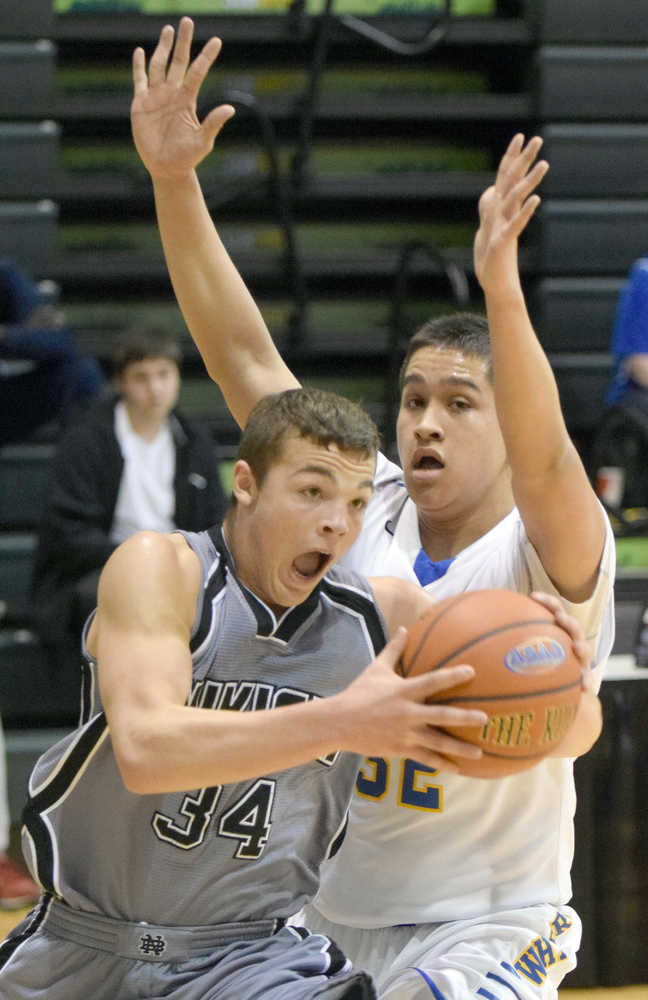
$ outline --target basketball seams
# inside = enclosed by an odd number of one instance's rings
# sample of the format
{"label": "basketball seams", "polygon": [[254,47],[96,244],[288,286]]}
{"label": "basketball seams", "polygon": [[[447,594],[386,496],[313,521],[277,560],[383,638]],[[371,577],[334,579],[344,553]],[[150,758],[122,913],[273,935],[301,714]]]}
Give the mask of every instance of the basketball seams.
{"label": "basketball seams", "polygon": [[[478,643],[491,638],[501,633],[515,629],[521,626],[541,626],[546,629],[550,627],[557,627],[551,619],[543,618],[536,619],[522,619],[499,626],[487,632],[480,633],[468,642],[452,651],[432,667],[428,668],[429,672],[439,669]],[[406,677],[410,675],[417,657],[428,640],[430,631],[441,617],[440,614],[425,630],[414,654],[410,660],[407,674],[402,675]]]}
{"label": "basketball seams", "polygon": [[569,691],[581,686],[581,680],[577,679],[569,683],[557,687],[525,693],[515,692],[504,694],[497,694],[451,697],[442,699],[434,698],[434,703],[439,705],[448,704],[454,705],[466,703],[489,701],[494,702],[511,700],[522,702],[530,699],[559,694]]}
{"label": "basketball seams", "polygon": [[447,613],[463,600],[471,596],[473,592],[464,592],[451,599],[446,599],[447,603],[443,609],[439,611],[426,627],[420,638],[417,646],[410,660],[408,675],[404,673],[402,658],[397,667],[402,676],[407,677],[418,656],[426,642],[429,633]]}

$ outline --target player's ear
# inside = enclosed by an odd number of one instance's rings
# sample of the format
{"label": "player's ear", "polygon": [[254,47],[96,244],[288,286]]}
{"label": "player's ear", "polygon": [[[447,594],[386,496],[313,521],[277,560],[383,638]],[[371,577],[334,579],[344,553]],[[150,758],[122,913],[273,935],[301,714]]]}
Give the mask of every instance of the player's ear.
{"label": "player's ear", "polygon": [[258,489],[253,471],[251,467],[247,461],[239,459],[235,463],[232,474],[232,492],[238,504],[249,507],[256,499],[258,495]]}

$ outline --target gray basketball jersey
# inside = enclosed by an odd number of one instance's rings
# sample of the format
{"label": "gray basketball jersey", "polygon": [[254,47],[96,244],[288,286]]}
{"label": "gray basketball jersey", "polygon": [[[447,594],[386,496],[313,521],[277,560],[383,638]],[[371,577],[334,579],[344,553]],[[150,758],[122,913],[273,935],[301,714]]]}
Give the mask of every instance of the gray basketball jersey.
{"label": "gray basketball jersey", "polygon": [[[40,757],[30,778],[23,830],[23,850],[33,877],[50,893],[74,907],[126,920],[188,926],[291,916],[317,891],[320,864],[340,839],[358,767],[358,756],[342,752],[254,780],[169,794],[135,795],[126,789],[120,777],[96,683],[96,664],[84,649],[87,676],[81,725]],[[212,710],[262,710],[331,695],[345,688],[385,645],[385,627],[366,580],[338,567],[328,573],[305,602],[289,610],[279,619],[237,579],[220,530],[210,532],[182,533],[199,558],[202,570],[202,585],[191,641],[193,668],[192,705]]]}

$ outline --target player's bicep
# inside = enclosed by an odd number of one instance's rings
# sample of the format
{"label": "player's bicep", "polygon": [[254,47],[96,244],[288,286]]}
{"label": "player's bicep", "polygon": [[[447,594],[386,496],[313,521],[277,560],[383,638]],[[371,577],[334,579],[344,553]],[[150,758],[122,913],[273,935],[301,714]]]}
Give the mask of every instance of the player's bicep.
{"label": "player's bicep", "polygon": [[587,600],[594,590],[606,535],[604,514],[579,459],[570,446],[570,454],[561,468],[556,470],[549,484],[513,482],[515,499],[524,523],[526,532],[552,582],[561,595],[575,603]]}
{"label": "player's bicep", "polygon": [[191,565],[183,567],[175,545],[165,536],[142,533],[120,546],[108,561],[101,575],[98,592],[98,611],[89,642],[91,652],[97,659],[101,697],[110,721],[166,703],[184,704],[191,681],[191,658],[189,646],[193,589]]}

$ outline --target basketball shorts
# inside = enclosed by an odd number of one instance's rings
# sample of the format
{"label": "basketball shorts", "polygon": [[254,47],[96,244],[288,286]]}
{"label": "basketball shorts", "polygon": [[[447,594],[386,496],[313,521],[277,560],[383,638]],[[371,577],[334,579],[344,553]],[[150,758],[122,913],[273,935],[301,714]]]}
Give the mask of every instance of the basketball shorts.
{"label": "basketball shorts", "polygon": [[437,924],[419,924],[373,929],[349,928],[329,921],[310,905],[297,918],[312,930],[330,936],[359,968],[366,969],[374,978],[380,1000],[557,1000],[559,985],[566,974],[574,968],[582,931],[580,919],[572,907],[543,905],[498,912],[489,916]]}
{"label": "basketball shorts", "polygon": [[135,1000],[163,997],[167,1000],[349,1000],[375,1000],[376,993],[369,976],[355,969],[332,941],[299,927],[277,927],[274,921],[220,925],[209,927],[167,927],[141,923],[128,923],[75,910],[46,898],[16,927],[0,947],[0,997],[21,1000]]}

